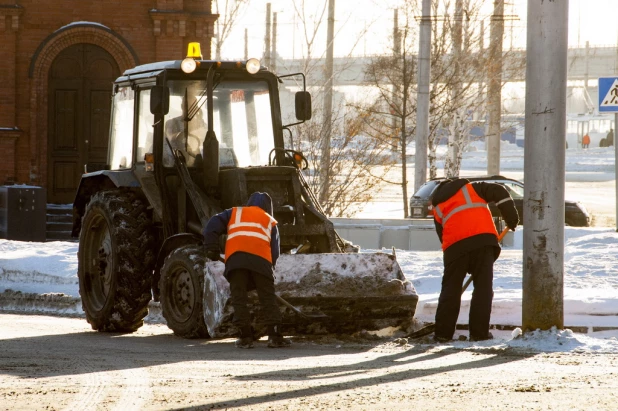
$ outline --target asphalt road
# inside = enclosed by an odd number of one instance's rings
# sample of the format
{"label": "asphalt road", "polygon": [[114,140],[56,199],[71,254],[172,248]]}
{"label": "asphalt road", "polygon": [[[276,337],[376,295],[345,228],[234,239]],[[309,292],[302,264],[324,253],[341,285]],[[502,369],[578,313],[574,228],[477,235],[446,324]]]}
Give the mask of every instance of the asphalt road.
{"label": "asphalt road", "polygon": [[236,350],[232,340],[186,340],[175,337],[164,324],[147,324],[134,334],[99,333],[92,331],[84,319],[2,313],[0,321],[0,410],[191,410],[214,409],[289,410],[312,409],[323,410],[466,409],[536,409],[613,410],[618,402],[618,356],[614,354],[540,353],[473,343],[461,350],[442,345],[414,343],[404,340],[372,340],[326,337],[295,339],[292,348],[268,349],[264,340],[259,342],[254,350]]}

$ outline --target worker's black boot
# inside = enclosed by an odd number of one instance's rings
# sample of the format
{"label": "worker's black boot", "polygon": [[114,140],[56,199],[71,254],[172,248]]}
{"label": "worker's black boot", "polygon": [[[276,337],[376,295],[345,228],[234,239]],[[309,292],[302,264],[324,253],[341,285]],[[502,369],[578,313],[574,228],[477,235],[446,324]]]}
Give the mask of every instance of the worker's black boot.
{"label": "worker's black boot", "polygon": [[236,340],[235,344],[237,348],[244,348],[246,349],[253,348],[253,331],[251,326],[245,326],[240,329],[240,337]]}
{"label": "worker's black boot", "polygon": [[474,342],[478,341],[482,341],[489,340],[493,339],[493,334],[490,332],[489,331],[486,335],[478,336],[476,336],[470,335],[470,341]]}
{"label": "worker's black boot", "polygon": [[291,341],[288,339],[283,337],[280,332],[280,325],[276,325],[274,326],[268,326],[268,342],[267,346],[270,348],[277,348],[286,347],[291,345]]}

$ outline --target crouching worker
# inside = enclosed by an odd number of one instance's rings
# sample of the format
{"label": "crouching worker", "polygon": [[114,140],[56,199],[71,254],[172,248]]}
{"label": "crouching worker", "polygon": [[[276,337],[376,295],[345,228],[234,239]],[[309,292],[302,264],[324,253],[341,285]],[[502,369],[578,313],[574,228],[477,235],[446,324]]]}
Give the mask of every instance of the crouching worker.
{"label": "crouching worker", "polygon": [[290,341],[280,334],[281,315],[276,301],[274,283],[274,268],[279,255],[279,234],[276,221],[272,216],[273,207],[271,197],[266,193],[255,192],[251,195],[246,206],[228,209],[212,217],[208,222],[203,232],[206,252],[208,258],[215,261],[220,259],[219,235],[227,234],[225,249],[225,268],[224,275],[230,285],[232,306],[234,311],[233,323],[241,333],[235,345],[240,348],[253,348],[253,332],[248,304],[248,292],[256,288],[264,319],[268,332],[268,347],[276,348],[290,345]]}
{"label": "crouching worker", "polygon": [[488,202],[495,202],[509,229],[515,231],[519,218],[514,202],[505,187],[497,183],[475,182],[457,178],[445,180],[439,184],[432,196],[435,227],[443,249],[444,272],[435,320],[435,328],[434,341],[445,342],[453,338],[460,309],[463,282],[467,273],[471,274],[474,288],[469,313],[469,332],[471,341],[479,341],[494,338],[489,331],[490,318],[493,296],[493,265],[501,250],[498,241],[498,235],[488,206]]}

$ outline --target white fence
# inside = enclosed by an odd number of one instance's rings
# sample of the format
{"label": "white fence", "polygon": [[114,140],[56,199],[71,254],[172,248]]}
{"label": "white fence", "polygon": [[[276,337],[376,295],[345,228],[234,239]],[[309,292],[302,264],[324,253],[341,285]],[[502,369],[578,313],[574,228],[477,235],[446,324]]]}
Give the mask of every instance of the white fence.
{"label": "white fence", "polygon": [[[441,246],[432,219],[379,219],[331,218],[335,228],[341,237],[365,249],[378,249],[395,247],[397,249],[415,251],[441,251]],[[503,245],[513,245],[513,233],[509,231],[503,241]]]}

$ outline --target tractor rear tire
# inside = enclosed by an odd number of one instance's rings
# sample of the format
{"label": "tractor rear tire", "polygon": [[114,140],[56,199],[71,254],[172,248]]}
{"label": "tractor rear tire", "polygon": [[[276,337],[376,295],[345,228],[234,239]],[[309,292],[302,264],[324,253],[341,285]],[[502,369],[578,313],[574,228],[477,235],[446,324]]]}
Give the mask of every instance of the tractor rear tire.
{"label": "tractor rear tire", "polygon": [[160,299],[162,314],[166,320],[169,328],[173,330],[174,334],[181,337],[190,339],[199,338],[210,338],[204,319],[203,297],[204,279],[204,268],[207,260],[201,246],[193,245],[187,245],[172,251],[165,261],[161,269],[160,290]]}
{"label": "tractor rear tire", "polygon": [[143,325],[143,320],[148,312],[148,304],[151,298],[151,278],[155,263],[155,240],[151,220],[148,215],[146,202],[137,193],[127,190],[112,190],[95,193],[86,208],[81,227],[78,256],[78,267],[79,289],[86,318],[94,330],[106,332],[134,332]]}

